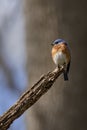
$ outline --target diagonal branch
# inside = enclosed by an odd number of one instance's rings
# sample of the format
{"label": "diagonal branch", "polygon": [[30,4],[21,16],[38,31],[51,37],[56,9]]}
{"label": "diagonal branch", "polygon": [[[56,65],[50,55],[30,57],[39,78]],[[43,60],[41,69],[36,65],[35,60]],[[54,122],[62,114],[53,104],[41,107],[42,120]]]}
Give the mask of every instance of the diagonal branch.
{"label": "diagonal branch", "polygon": [[9,128],[13,121],[19,117],[29,108],[37,101],[39,100],[39,98],[49,90],[55,81],[60,75],[61,74],[63,73],[64,69],[64,68],[59,69],[61,70],[55,69],[54,71],[50,72],[49,72],[41,77],[37,83],[35,83],[33,87],[30,88],[32,89],[27,90],[14,105],[6,112],[0,117],[0,130],[7,130]]}

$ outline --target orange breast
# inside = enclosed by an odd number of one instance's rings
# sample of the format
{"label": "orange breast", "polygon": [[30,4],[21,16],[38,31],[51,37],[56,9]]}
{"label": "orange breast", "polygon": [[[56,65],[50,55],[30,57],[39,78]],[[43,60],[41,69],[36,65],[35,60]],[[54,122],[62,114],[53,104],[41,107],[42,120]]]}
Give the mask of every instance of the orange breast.
{"label": "orange breast", "polygon": [[67,61],[68,63],[70,61],[71,57],[69,49],[67,46],[67,44],[66,46],[63,42],[62,44],[58,44],[53,46],[52,51],[52,56],[53,58],[56,53],[61,51],[66,55]]}

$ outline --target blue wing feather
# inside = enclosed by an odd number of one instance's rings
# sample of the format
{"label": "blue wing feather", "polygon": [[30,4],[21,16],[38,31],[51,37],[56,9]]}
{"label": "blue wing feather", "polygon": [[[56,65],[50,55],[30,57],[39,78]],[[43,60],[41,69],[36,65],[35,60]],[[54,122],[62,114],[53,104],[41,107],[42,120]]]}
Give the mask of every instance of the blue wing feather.
{"label": "blue wing feather", "polygon": [[70,65],[70,61],[67,66],[67,70],[64,71],[64,80],[67,81],[68,80],[68,76]]}

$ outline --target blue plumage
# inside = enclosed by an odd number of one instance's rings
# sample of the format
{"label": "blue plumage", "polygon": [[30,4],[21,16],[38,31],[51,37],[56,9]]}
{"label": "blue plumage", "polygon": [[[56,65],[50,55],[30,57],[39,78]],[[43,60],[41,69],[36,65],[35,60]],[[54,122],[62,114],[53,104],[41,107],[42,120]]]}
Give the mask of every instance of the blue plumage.
{"label": "blue plumage", "polygon": [[68,80],[68,75],[70,67],[70,61],[67,65],[67,69],[65,70],[63,74],[64,74],[64,79],[65,81]]}
{"label": "blue plumage", "polygon": [[56,39],[52,44],[52,45],[59,44],[63,42],[63,43],[67,43],[65,40],[61,39]]}

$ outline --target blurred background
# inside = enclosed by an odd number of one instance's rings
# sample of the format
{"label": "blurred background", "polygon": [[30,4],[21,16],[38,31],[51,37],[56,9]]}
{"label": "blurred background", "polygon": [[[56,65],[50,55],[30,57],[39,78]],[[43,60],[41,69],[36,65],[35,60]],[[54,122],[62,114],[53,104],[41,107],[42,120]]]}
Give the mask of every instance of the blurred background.
{"label": "blurred background", "polygon": [[[87,70],[86,68],[87,64],[86,60],[87,40],[86,36],[87,30],[87,1],[85,0],[82,1],[78,0],[35,0],[23,0],[24,4],[24,14],[22,11],[22,0],[14,0],[15,2],[9,0],[5,0],[6,4],[3,2],[5,1],[1,0],[3,4],[0,4],[0,8],[3,11],[0,11],[0,44],[1,48],[0,59],[0,90],[0,115],[4,112],[17,100],[23,91],[34,84],[38,80],[41,75],[46,73],[54,69],[55,67],[51,57],[51,44],[54,40],[58,38],[62,38],[68,42],[71,49],[71,53],[72,57],[70,70],[69,77],[69,81],[65,82],[62,75],[56,81],[51,89],[35,104],[25,113],[26,117],[25,123],[23,120],[19,121],[19,127],[14,127],[8,130],[21,129],[25,130],[25,124],[26,124],[28,130],[87,130],[87,80]],[[9,25],[10,18],[5,16],[8,14],[6,10],[10,12],[15,12],[11,16],[12,21]],[[7,9],[5,4],[10,5]],[[4,10],[5,9],[5,13],[2,13]],[[3,7],[2,5],[5,5],[4,8]]]}
{"label": "blurred background", "polygon": [[29,86],[30,86],[36,82],[42,74],[54,69],[55,67],[51,57],[51,46],[50,44],[57,38],[62,38],[66,40],[69,44],[70,45],[72,58],[71,62],[71,66],[69,76],[69,80],[68,82],[64,82],[62,74],[59,78],[58,78],[56,82],[50,90],[33,106],[29,109],[27,113],[28,113],[27,119],[28,127],[29,130],[87,130],[87,75],[87,63],[86,59],[87,41],[86,34],[87,36],[87,1],[85,0],[79,1],[81,0],[30,0],[26,0],[26,10],[27,28],[26,26],[27,32],[28,57],[29,73]]}
{"label": "blurred background", "polygon": [[[26,42],[25,43],[26,35],[25,26],[24,7],[24,1],[20,0],[0,0],[0,115],[4,115],[2,114],[7,111],[17,100],[23,92],[27,89],[28,83],[28,77],[26,65],[27,65],[27,59]],[[26,130],[25,120],[24,119],[24,115],[12,123],[12,124],[9,129],[10,130],[18,130],[20,127],[20,130]]]}

